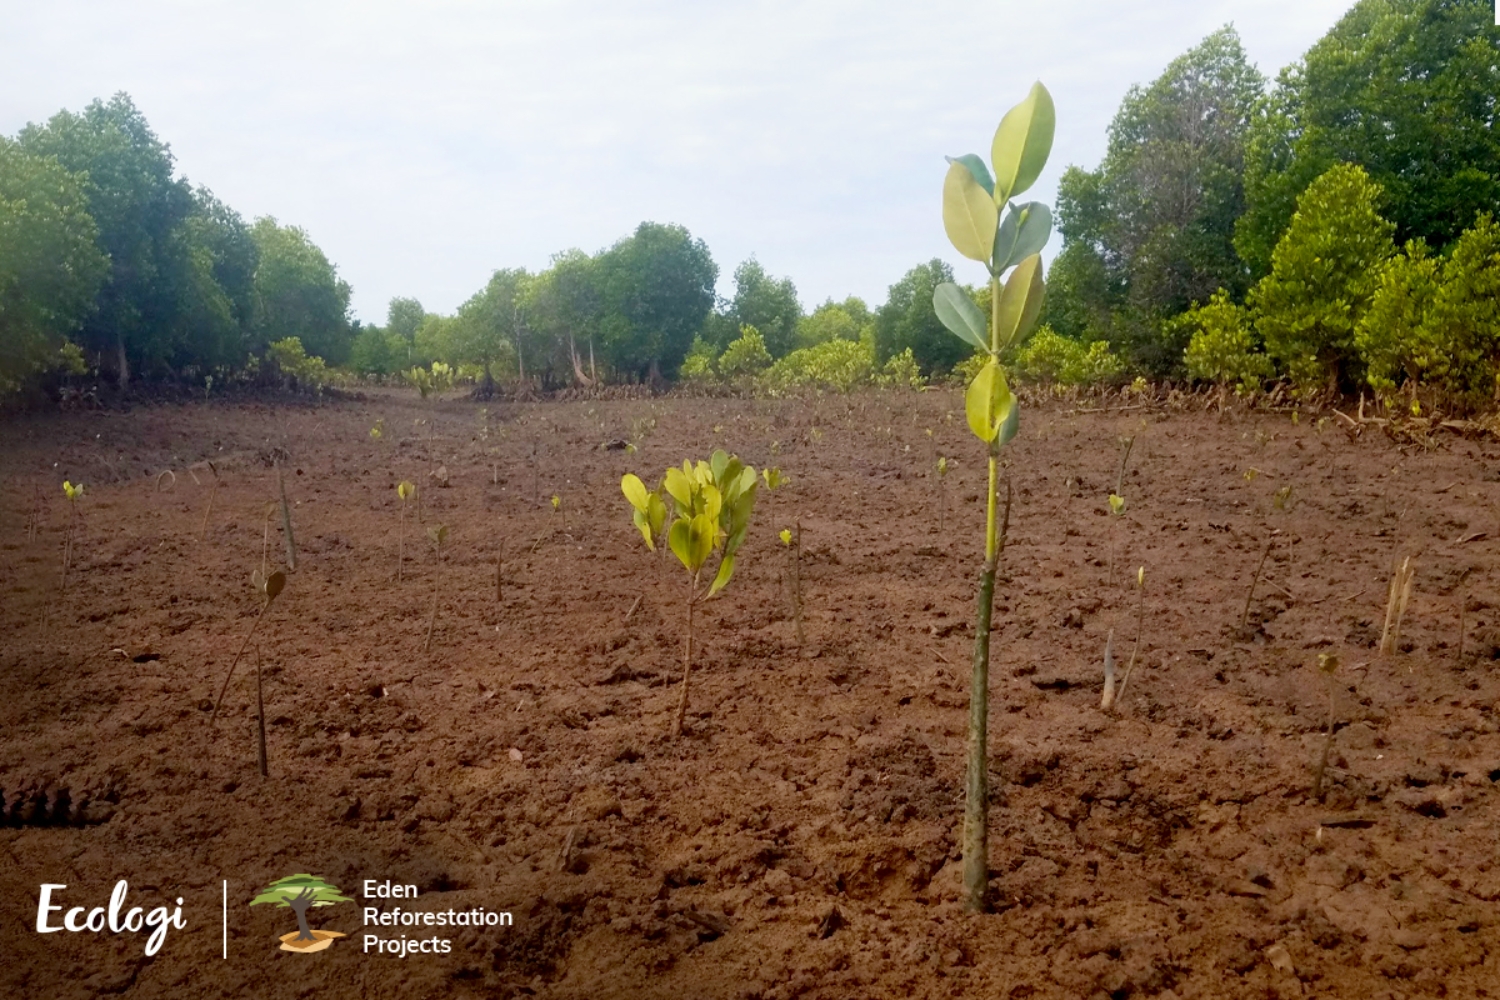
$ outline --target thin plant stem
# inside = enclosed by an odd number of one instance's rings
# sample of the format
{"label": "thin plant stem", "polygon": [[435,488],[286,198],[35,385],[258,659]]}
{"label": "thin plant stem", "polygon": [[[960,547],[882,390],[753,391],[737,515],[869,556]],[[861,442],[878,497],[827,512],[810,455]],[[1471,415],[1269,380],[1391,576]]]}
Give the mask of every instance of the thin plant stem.
{"label": "thin plant stem", "polygon": [[696,599],[697,576],[689,576],[688,595],[686,605],[686,623],[684,649],[684,669],[678,706],[672,730],[673,739],[681,736],[689,697],[689,687],[692,659],[693,637],[693,612]]}
{"label": "thin plant stem", "polygon": [[806,641],[805,637],[800,569],[800,556],[801,552],[800,535],[800,521],[796,521],[793,544],[793,594],[795,633],[799,646],[805,645]]}
{"label": "thin plant stem", "polygon": [[278,461],[276,465],[276,469],[287,556],[287,571],[295,571],[297,559],[296,554],[296,548],[289,505],[286,494],[284,476]]}
{"label": "thin plant stem", "polygon": [[211,724],[215,721],[222,704],[228,686],[239,661],[255,634],[261,621],[272,602],[268,600],[264,602],[234,659],[227,673],[215,703],[210,719]]}
{"label": "thin plant stem", "polygon": [[261,649],[257,644],[256,663],[256,686],[258,739],[257,760],[259,774],[264,778],[268,777],[268,764],[262,679]]}

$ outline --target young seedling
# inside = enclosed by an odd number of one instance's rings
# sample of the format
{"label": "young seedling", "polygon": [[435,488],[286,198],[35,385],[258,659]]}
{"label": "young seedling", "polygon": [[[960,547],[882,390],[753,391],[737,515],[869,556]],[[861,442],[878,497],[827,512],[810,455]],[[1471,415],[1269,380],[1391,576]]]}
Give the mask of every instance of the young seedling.
{"label": "young seedling", "polygon": [[1407,556],[1393,573],[1388,590],[1388,600],[1379,651],[1382,656],[1389,655],[1395,651],[1399,644],[1401,626],[1412,589],[1414,570],[1411,557]]}
{"label": "young seedling", "polygon": [[1111,531],[1110,554],[1108,576],[1109,583],[1112,587],[1114,581],[1115,556],[1118,548],[1118,523],[1122,517],[1126,506],[1125,499],[1116,491],[1110,494],[1108,502],[1111,524]]}
{"label": "young seedling", "polygon": [[429,537],[434,543],[435,560],[437,568],[434,573],[434,580],[433,599],[429,625],[424,642],[424,653],[430,652],[436,617],[438,613],[440,572],[443,546],[448,537],[449,531],[446,525],[436,524],[427,529]]}
{"label": "young seedling", "polygon": [[1051,233],[1051,212],[1042,203],[1014,204],[1012,200],[1036,181],[1050,153],[1056,118],[1050,94],[1037,82],[1026,98],[1003,117],[992,141],[990,167],[976,154],[951,159],[944,183],[942,211],[945,231],[959,254],[985,265],[989,274],[991,313],[988,324],[969,294],[953,283],[941,283],[934,291],[933,307],[943,325],[988,359],[965,391],[965,413],[971,430],[988,448],[988,476],[984,560],[980,575],[971,684],[963,841],[963,899],[966,910],[978,912],[986,908],[988,888],[988,680],[991,624],[996,571],[1002,545],[998,500],[1000,450],[1018,430],[1018,402],[1009,389],[1000,360],[1001,351],[1030,333],[1040,314],[1044,290],[1041,251]]}
{"label": "young seedling", "polygon": [[70,507],[69,521],[65,534],[61,582],[60,589],[65,592],[75,537],[81,520],[78,502],[84,494],[84,487],[82,483],[76,485],[66,480],[62,486]]}
{"label": "young seedling", "polygon": [[563,534],[567,535],[567,514],[563,507],[563,503],[560,495],[554,494],[550,501],[554,514],[561,514]]}
{"label": "young seedling", "polygon": [[404,554],[404,523],[410,500],[417,490],[416,486],[409,481],[403,480],[397,485],[397,493],[401,503],[400,512],[398,519],[398,584],[403,578]]}
{"label": "young seedling", "polygon": [[255,634],[262,620],[276,598],[283,591],[286,581],[286,574],[279,570],[266,577],[257,572],[252,574],[252,584],[262,595],[261,607],[227,672],[211,714],[210,723],[214,722],[222,705],[225,694],[239,661]]}
{"label": "young seedling", "polygon": [[[736,553],[746,536],[758,485],[756,471],[720,449],[715,451],[708,462],[684,461],[682,468],[668,468],[661,487],[673,502],[675,517],[667,531],[668,546],[687,572],[688,585],[684,639],[684,671],[679,702],[672,729],[674,739],[681,734],[687,709],[692,659],[694,610],[698,602],[712,597],[727,585],[735,570]],[[650,548],[654,548],[651,528],[654,503],[640,478],[629,473],[622,478],[622,491],[633,508],[634,518]],[[718,558],[716,572],[706,590],[700,589],[704,572],[716,554]],[[664,499],[657,495],[656,502],[664,505]]]}
{"label": "young seedling", "polygon": [[1335,686],[1334,675],[1340,665],[1337,654],[1318,654],[1318,669],[1325,682],[1328,698],[1328,713],[1325,739],[1319,759],[1314,769],[1313,796],[1320,804],[1324,799],[1324,778],[1334,736],[1335,716]]}
{"label": "young seedling", "polygon": [[372,440],[379,442],[383,437],[383,431],[384,419],[379,417],[369,431],[369,435]]}
{"label": "young seedling", "polygon": [[1144,566],[1138,569],[1137,580],[1138,598],[1137,632],[1130,659],[1121,680],[1117,692],[1114,682],[1114,667],[1112,657],[1113,630],[1110,631],[1107,641],[1105,656],[1105,682],[1101,708],[1107,712],[1112,711],[1117,703],[1122,701],[1137,659],[1143,631],[1144,607]]}

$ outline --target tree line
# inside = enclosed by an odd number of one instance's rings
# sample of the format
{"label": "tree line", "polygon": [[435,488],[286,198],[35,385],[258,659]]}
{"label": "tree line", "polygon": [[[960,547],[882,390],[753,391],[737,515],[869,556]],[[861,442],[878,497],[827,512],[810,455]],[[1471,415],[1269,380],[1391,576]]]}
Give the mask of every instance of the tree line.
{"label": "tree line", "polygon": [[1055,333],[1078,344],[1104,343],[1120,359],[1122,371],[1253,388],[1275,378],[1306,392],[1374,390],[1382,396],[1430,389],[1446,402],[1472,406],[1495,398],[1500,367],[1500,249],[1493,218],[1500,209],[1500,36],[1489,0],[1361,0],[1306,54],[1269,83],[1248,63],[1236,33],[1226,26],[1171,63],[1157,81],[1130,89],[1110,127],[1107,153],[1094,171],[1070,167],[1059,184],[1057,220],[1064,244],[1049,273],[1045,320]]}
{"label": "tree line", "polygon": [[[1473,405],[1495,397],[1500,369],[1500,245],[1493,219],[1500,206],[1500,35],[1488,0],[1361,0],[1301,58],[1270,82],[1249,64],[1235,31],[1226,26],[1172,62],[1156,81],[1130,89],[1110,127],[1106,155],[1093,171],[1071,166],[1061,178],[1055,215],[1062,242],[1048,273],[1044,325],[1011,359],[1039,378],[1067,381],[1194,378],[1249,390],[1280,379],[1306,391],[1372,389],[1383,395],[1426,388]],[[680,226],[648,222],[597,253],[565,250],[539,272],[501,268],[451,315],[428,313],[415,298],[392,299],[383,325],[362,325],[349,316],[350,287],[303,230],[266,217],[249,223],[206,189],[175,175],[172,156],[125,94],[0,138],[0,393],[71,370],[91,369],[116,380],[250,378],[307,354],[360,375],[385,378],[437,360],[467,369],[482,385],[519,377],[547,388],[589,382],[732,378],[751,371],[816,372],[835,385],[856,372],[898,380],[966,370],[974,362],[935,317],[931,295],[953,272],[939,259],[913,266],[875,307],[854,296],[804,310],[792,279],[771,274],[753,257],[734,269],[732,297],[717,297],[719,269],[705,243]],[[970,289],[986,314],[988,289]]]}

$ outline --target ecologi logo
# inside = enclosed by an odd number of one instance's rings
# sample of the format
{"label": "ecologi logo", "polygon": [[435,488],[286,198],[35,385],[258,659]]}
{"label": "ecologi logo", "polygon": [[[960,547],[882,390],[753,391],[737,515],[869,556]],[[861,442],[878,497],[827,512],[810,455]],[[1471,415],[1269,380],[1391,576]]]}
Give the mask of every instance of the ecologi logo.
{"label": "ecologi logo", "polygon": [[307,919],[308,908],[331,906],[338,903],[353,902],[351,898],[342,895],[338,887],[319,877],[308,874],[295,874],[273,882],[251,901],[250,906],[268,903],[291,908],[296,915],[299,931],[280,936],[281,950],[303,953],[317,952],[329,948],[335,938],[347,936],[341,932],[311,929]]}

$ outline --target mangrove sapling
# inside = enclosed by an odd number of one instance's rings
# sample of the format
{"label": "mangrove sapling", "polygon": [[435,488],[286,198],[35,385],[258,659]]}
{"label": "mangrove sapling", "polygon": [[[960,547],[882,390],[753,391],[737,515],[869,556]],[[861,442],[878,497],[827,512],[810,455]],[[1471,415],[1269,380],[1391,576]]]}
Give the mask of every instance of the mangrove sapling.
{"label": "mangrove sapling", "polygon": [[1328,712],[1325,738],[1319,759],[1314,769],[1313,796],[1320,804],[1324,798],[1324,777],[1330,755],[1335,729],[1335,688],[1334,675],[1340,665],[1337,654],[1318,654],[1318,670],[1323,677],[1326,686],[1328,699]]}
{"label": "mangrove sapling", "polygon": [[1108,581],[1111,587],[1114,583],[1114,574],[1115,558],[1118,547],[1118,522],[1122,518],[1126,504],[1124,499],[1118,492],[1109,494],[1108,507],[1111,523],[1111,534],[1108,576]]}
{"label": "mangrove sapling", "polygon": [[428,528],[428,534],[434,545],[436,568],[434,572],[434,579],[433,598],[429,624],[424,642],[424,653],[430,652],[431,645],[438,609],[440,586],[440,575],[443,546],[447,539],[449,532],[447,526],[443,524],[436,524]]}
{"label": "mangrove sapling", "polygon": [[946,490],[946,478],[949,466],[946,456],[940,456],[936,463],[939,520],[939,535],[945,534]]}
{"label": "mangrove sapling", "polygon": [[1018,430],[1018,402],[1009,388],[1000,360],[1001,352],[1030,333],[1041,311],[1044,287],[1040,252],[1051,234],[1051,212],[1042,203],[1014,204],[1011,200],[1034,184],[1050,154],[1056,118],[1050,94],[1037,82],[1025,99],[1005,114],[991,142],[991,168],[976,154],[950,159],[943,192],[942,218],[949,240],[963,256],[984,264],[989,273],[991,314],[988,322],[968,293],[949,281],[938,285],[933,296],[934,311],[943,325],[988,359],[965,391],[965,412],[970,429],[988,448],[984,561],[980,575],[972,670],[963,842],[963,900],[967,911],[983,911],[988,890],[988,690],[990,637],[996,571],[1001,549],[998,504],[1000,450]]}
{"label": "mangrove sapling", "polygon": [[1409,555],[1394,570],[1388,589],[1388,599],[1379,651],[1382,656],[1391,655],[1398,647],[1402,622],[1412,590],[1414,570],[1412,559]]}
{"label": "mangrove sapling", "polygon": [[398,520],[398,584],[403,580],[404,552],[404,524],[410,499],[417,491],[416,486],[409,481],[403,480],[397,485],[397,492],[401,505]]}
{"label": "mangrove sapling", "polygon": [[69,502],[69,519],[65,532],[60,589],[65,592],[75,537],[80,523],[81,516],[78,503],[84,493],[84,485],[80,483],[75,485],[65,479],[63,486],[65,496]]}
{"label": "mangrove sapling", "polygon": [[[681,735],[687,709],[692,659],[694,610],[698,602],[712,597],[728,584],[735,569],[736,553],[746,536],[758,486],[756,471],[720,449],[715,451],[708,462],[685,460],[682,466],[667,469],[661,488],[672,500],[675,517],[667,531],[668,546],[687,572],[686,624],[684,635],[684,673],[672,731],[673,738]],[[653,550],[653,511],[665,511],[665,498],[647,491],[639,477],[629,473],[622,478],[622,491],[634,510],[633,519]],[[703,573],[716,553],[719,558],[715,574],[706,590],[700,590]]]}
{"label": "mangrove sapling", "polygon": [[262,598],[261,606],[227,673],[211,713],[210,724],[214,722],[221,707],[228,686],[239,661],[255,634],[262,620],[276,598],[284,588],[286,581],[286,574],[279,570],[264,578],[258,573],[252,574],[252,584],[261,592]]}

